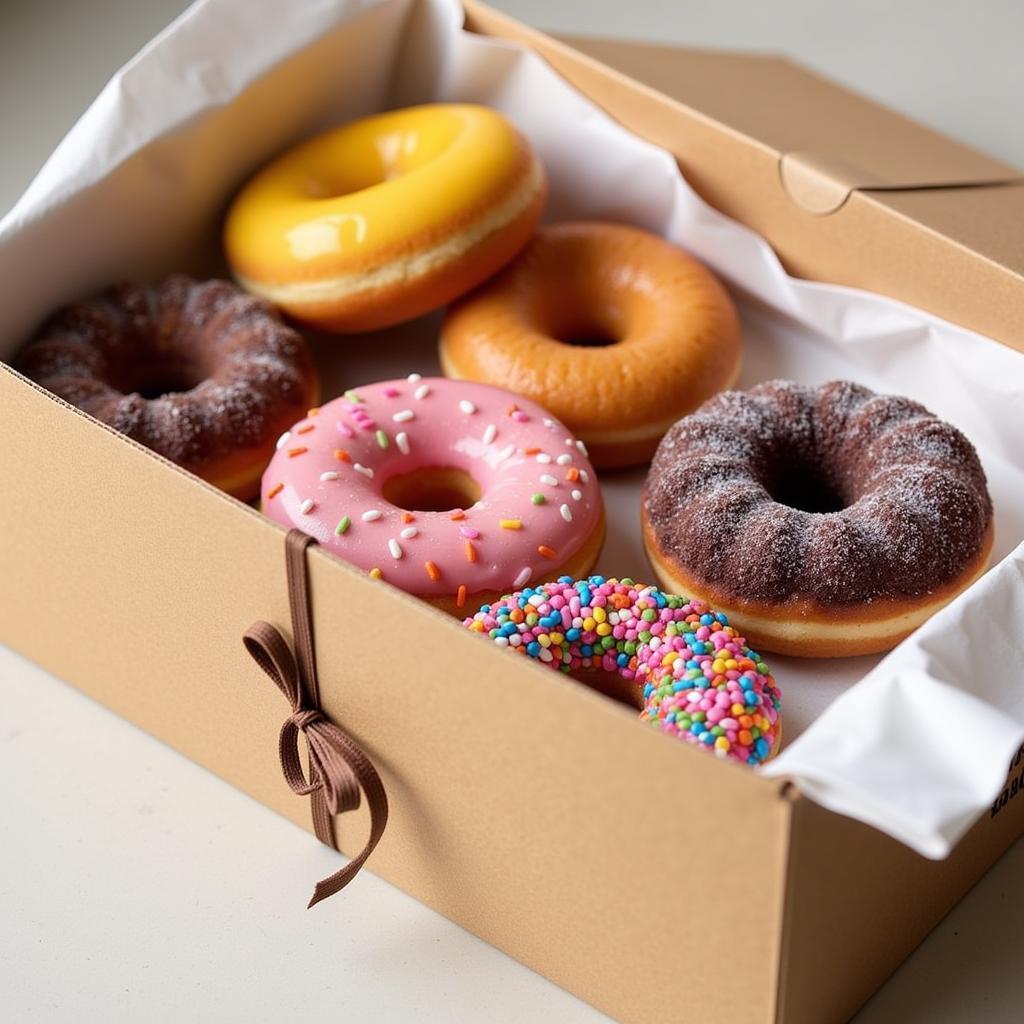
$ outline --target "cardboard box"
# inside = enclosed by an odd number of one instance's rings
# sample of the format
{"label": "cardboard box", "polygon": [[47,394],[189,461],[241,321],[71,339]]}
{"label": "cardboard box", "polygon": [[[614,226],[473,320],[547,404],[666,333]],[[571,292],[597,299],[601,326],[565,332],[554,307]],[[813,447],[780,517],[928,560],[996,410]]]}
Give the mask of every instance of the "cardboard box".
{"label": "cardboard box", "polygon": [[581,91],[638,134],[675,154],[688,182],[714,207],[754,229],[770,243],[792,275],[853,286],[895,298],[1023,350],[1024,330],[1019,313],[1020,290],[1024,283],[1024,260],[1015,226],[1024,218],[1024,175],[1021,170],[965,146],[777,56],[720,53],[598,39],[554,39],[469,3],[475,26],[529,44]]}
{"label": "cardboard box", "polygon": [[[593,1004],[621,1019],[755,1022],[844,1021],[1024,828],[1024,802],[1012,799],[976,825],[946,862],[930,862],[879,833],[810,803],[792,786],[713,759],[635,723],[632,712],[522,659],[508,658],[429,606],[378,584],[319,550],[309,557],[323,709],[363,746],[383,775],[392,806],[389,827],[370,864],[373,871]],[[276,737],[287,708],[243,650],[240,635],[257,618],[288,625],[282,530],[256,512],[174,467],[0,366],[0,418],[6,439],[0,519],[0,588],[0,639],[301,826],[310,828],[308,803],[293,796],[279,774]],[[871,180],[835,170],[832,147],[886,132],[923,131],[776,59],[693,54],[677,64],[673,52],[589,42],[586,50],[652,81],[646,85],[471,1],[465,4],[475,30],[524,41],[627,126],[677,152],[691,181],[712,201],[765,234],[798,272],[885,291],[1016,345],[1023,342],[1009,309],[1024,296],[1023,266],[1000,230],[1024,201],[1021,186],[964,185],[1005,179],[1011,171],[929,133],[933,160],[962,188],[849,193],[835,212],[808,212],[792,200],[783,182],[816,208],[831,206],[838,190],[878,179],[904,181],[904,168],[873,166]],[[797,95],[809,103],[800,150],[824,154],[779,177],[780,158],[793,149],[766,113]],[[726,871],[728,889],[704,906],[676,897],[671,881],[692,869]],[[338,821],[344,847],[357,851],[369,826],[365,810]],[[305,896],[308,885],[282,865],[282,882]],[[843,149],[836,159],[846,169],[866,155]],[[416,644],[393,645],[382,622]],[[867,257],[849,238],[874,239]],[[501,728],[481,728],[499,708]],[[342,904],[321,908],[345,920]],[[925,259],[936,275],[914,272]]]}

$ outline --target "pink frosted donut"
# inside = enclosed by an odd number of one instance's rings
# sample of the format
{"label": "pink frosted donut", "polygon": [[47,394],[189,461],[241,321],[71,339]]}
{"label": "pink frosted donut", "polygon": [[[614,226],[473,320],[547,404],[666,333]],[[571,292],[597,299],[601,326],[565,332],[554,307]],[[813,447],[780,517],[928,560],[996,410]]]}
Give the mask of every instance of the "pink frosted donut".
{"label": "pink frosted donut", "polygon": [[583,444],[538,406],[492,386],[412,374],[409,378],[366,385],[320,407],[283,435],[262,479],[262,509],[270,518],[314,536],[321,545],[347,561],[453,613],[467,604],[472,608],[531,582],[560,575],[584,576],[596,561],[604,536],[603,505],[597,479]]}

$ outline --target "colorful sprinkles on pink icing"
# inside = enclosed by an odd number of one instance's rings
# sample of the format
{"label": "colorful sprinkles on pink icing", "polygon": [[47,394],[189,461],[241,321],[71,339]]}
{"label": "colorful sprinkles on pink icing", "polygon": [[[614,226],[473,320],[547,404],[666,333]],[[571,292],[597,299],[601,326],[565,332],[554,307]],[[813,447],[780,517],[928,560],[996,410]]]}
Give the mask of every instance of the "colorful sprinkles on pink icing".
{"label": "colorful sprinkles on pink icing", "polygon": [[[475,593],[514,590],[548,575],[560,560],[571,558],[600,521],[601,495],[596,483],[586,488],[583,473],[591,467],[566,429],[531,403],[491,386],[411,375],[407,378],[366,384],[323,405],[319,431],[308,417],[282,436],[281,447],[263,476],[264,512],[273,519],[313,534],[325,548],[396,586],[427,597],[454,598],[461,608]],[[462,508],[411,511],[388,500],[390,480],[447,465],[466,474],[475,482],[480,495]],[[404,493],[415,503],[415,481]]]}
{"label": "colorful sprinkles on pink icing", "polygon": [[719,757],[757,766],[767,760],[777,745],[781,724],[781,695],[769,668],[721,614],[710,609],[702,602],[664,593],[657,588],[600,576],[577,581],[565,575],[554,582],[519,591],[483,607],[463,624],[502,646],[566,672],[601,669],[636,682],[643,707],[641,718],[686,742],[710,749]]}

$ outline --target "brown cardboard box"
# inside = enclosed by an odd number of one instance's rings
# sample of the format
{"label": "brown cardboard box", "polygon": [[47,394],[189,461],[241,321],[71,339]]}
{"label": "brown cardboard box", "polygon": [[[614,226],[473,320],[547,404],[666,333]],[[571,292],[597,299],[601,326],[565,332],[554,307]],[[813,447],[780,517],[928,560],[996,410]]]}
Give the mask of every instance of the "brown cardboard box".
{"label": "brown cardboard box", "polygon": [[[627,710],[523,660],[508,658],[432,609],[314,550],[310,561],[323,710],[351,733],[381,769],[391,799],[391,821],[370,868],[588,1001],[622,1019],[752,1022],[844,1020],[1024,828],[1024,801],[1013,800],[977,825],[945,862],[930,862],[869,828],[820,809],[795,790],[641,728]],[[2,472],[8,499],[0,504],[0,578],[19,584],[0,589],[0,639],[307,829],[309,806],[292,795],[279,775],[276,735],[287,708],[242,649],[241,634],[256,619],[289,623],[283,576],[283,531],[254,511],[154,456],[0,366],[0,418],[7,443]],[[834,104],[844,104],[844,119],[900,137],[906,123],[780,61],[705,55],[692,78],[663,50],[637,65],[638,48],[587,43],[608,59],[656,76],[659,93],[477,4],[466,2],[473,28],[525,41],[628,126],[683,155],[686,174],[719,206],[766,234],[796,271],[886,291],[1017,344],[1008,310],[1024,286],[996,230],[1020,205],[1024,189],[1011,185],[849,194],[837,213],[808,214],[790,199],[778,176],[779,155],[794,148],[823,154],[820,160],[797,160],[796,187],[820,195],[807,180],[824,175],[824,191],[902,176],[904,168],[871,167],[872,179],[835,171],[832,146],[849,137],[835,128]],[[652,866],[670,873],[693,866],[729,868],[728,892],[703,906],[675,899],[671,887],[651,883]],[[793,75],[819,106],[804,117],[807,140],[794,147],[752,105],[793,100]],[[948,154],[950,176],[995,182],[1014,173],[929,133],[938,167]],[[364,811],[339,822],[345,849],[358,849],[368,826]],[[961,282],[955,292],[911,268],[923,258]],[[389,644],[380,622],[418,639],[416,650]],[[876,239],[870,260],[839,240],[852,235]],[[730,93],[703,92],[712,75],[730,83]],[[500,702],[501,729],[479,730]],[[836,159],[844,167],[862,162],[845,150]],[[395,711],[395,680],[402,680],[400,714]],[[336,902],[319,912],[345,914]]]}
{"label": "brown cardboard box", "polygon": [[597,39],[556,40],[468,2],[475,27],[526,43],[544,56],[563,76],[637,134],[676,154],[687,181],[713,206],[757,231],[772,245],[792,275],[854,286],[899,299],[1023,350],[1024,331],[1018,309],[1024,262],[1015,225],[1024,220],[1024,177],[1021,170],[973,150],[828,81],[786,59],[773,56],[725,54]]}

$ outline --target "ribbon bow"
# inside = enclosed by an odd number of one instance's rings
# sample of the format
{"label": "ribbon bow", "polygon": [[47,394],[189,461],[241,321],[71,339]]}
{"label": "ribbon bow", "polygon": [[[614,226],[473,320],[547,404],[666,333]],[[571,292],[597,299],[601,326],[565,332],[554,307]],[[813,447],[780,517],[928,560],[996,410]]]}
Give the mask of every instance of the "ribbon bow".
{"label": "ribbon bow", "polygon": [[[316,884],[308,908],[341,890],[352,880],[375,848],[385,828],[389,807],[383,783],[368,757],[348,735],[326,717],[320,709],[305,549],[316,541],[295,528],[286,537],[286,563],[293,636],[297,658],[278,629],[265,621],[256,621],[243,636],[244,647],[290,702],[292,711],[281,727],[279,742],[280,762],[284,779],[295,794],[310,796],[314,832],[320,841],[338,850],[333,816],[360,807],[360,791],[365,792],[371,816],[370,834],[363,851],[340,870]],[[305,775],[299,751],[300,733],[306,741],[309,769]]]}

